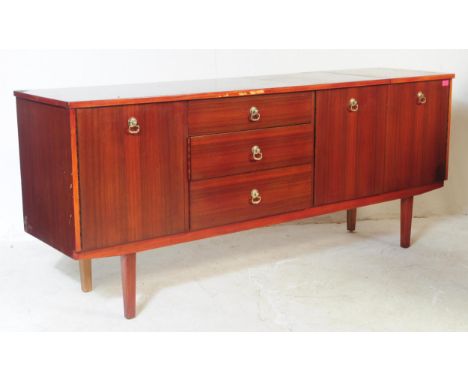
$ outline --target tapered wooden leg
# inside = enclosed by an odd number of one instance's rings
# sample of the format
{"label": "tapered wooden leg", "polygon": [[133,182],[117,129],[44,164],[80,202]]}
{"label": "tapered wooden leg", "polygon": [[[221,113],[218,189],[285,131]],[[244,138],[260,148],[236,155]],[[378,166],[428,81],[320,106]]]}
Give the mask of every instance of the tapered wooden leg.
{"label": "tapered wooden leg", "polygon": [[91,259],[84,259],[79,261],[81,287],[83,292],[90,292],[92,289],[92,270]]}
{"label": "tapered wooden leg", "polygon": [[124,314],[127,319],[131,319],[135,317],[136,307],[136,256],[135,252],[130,254],[124,255],[121,256],[121,264],[122,284],[123,294],[124,310]]}
{"label": "tapered wooden leg", "polygon": [[400,244],[402,248],[407,248],[410,246],[411,238],[412,211],[413,209],[413,196],[407,198],[401,199],[401,205],[400,228]]}
{"label": "tapered wooden leg", "polygon": [[352,209],[347,210],[347,230],[351,232],[353,232],[355,231],[356,223],[357,212],[356,208]]}

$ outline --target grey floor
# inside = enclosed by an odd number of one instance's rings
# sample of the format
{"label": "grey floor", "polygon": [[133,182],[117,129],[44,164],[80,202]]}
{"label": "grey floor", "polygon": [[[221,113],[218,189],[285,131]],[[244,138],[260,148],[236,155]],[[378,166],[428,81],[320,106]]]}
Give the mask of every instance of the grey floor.
{"label": "grey floor", "polygon": [[356,233],[347,233],[345,224],[324,224],[302,223],[286,224],[229,235],[142,253],[137,256],[137,317],[133,320],[124,320],[122,310],[119,258],[96,259],[93,264],[94,291],[85,294],[80,291],[78,264],[34,239],[7,243],[0,241],[0,330],[32,330],[47,331],[80,330],[99,331],[319,331],[468,331],[468,216],[444,216],[413,219],[413,246],[405,251],[399,247],[399,224],[398,220],[358,221]]}

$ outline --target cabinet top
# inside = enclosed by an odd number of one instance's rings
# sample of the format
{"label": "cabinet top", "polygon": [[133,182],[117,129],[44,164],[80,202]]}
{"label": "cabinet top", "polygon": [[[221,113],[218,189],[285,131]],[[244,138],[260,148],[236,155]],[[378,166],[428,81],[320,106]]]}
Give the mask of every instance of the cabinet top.
{"label": "cabinet top", "polygon": [[14,91],[16,97],[67,108],[77,108],[172,101],[230,97],[305,91],[397,83],[450,79],[456,76],[453,74],[401,69],[379,68],[370,68],[366,69],[357,69],[300,73],[249,77],[229,78],[136,84],[32,90]]}

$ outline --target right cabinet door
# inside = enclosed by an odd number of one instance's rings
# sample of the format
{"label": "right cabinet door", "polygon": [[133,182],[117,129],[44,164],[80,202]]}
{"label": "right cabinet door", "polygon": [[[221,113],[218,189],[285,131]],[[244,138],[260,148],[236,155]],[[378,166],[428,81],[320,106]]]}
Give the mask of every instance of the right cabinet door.
{"label": "right cabinet door", "polygon": [[450,85],[449,80],[439,80],[437,81],[419,82],[403,84],[394,84],[389,87],[389,93],[385,143],[385,164],[384,191],[388,192],[431,184],[444,181],[446,174],[446,159],[448,124]]}

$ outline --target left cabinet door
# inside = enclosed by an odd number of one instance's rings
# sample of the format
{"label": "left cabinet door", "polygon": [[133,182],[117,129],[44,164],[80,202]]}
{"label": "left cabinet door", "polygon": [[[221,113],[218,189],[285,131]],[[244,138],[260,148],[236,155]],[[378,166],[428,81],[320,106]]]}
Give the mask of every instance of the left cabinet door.
{"label": "left cabinet door", "polygon": [[383,184],[386,114],[388,86],[384,85],[318,91],[316,97],[316,145],[315,168],[315,205],[321,205],[374,195],[382,192]]}
{"label": "left cabinet door", "polygon": [[[78,150],[82,247],[87,250],[183,232],[188,228],[188,197],[186,145],[186,102],[167,103],[81,109],[77,111]],[[135,119],[133,127],[128,125],[131,118]]]}

